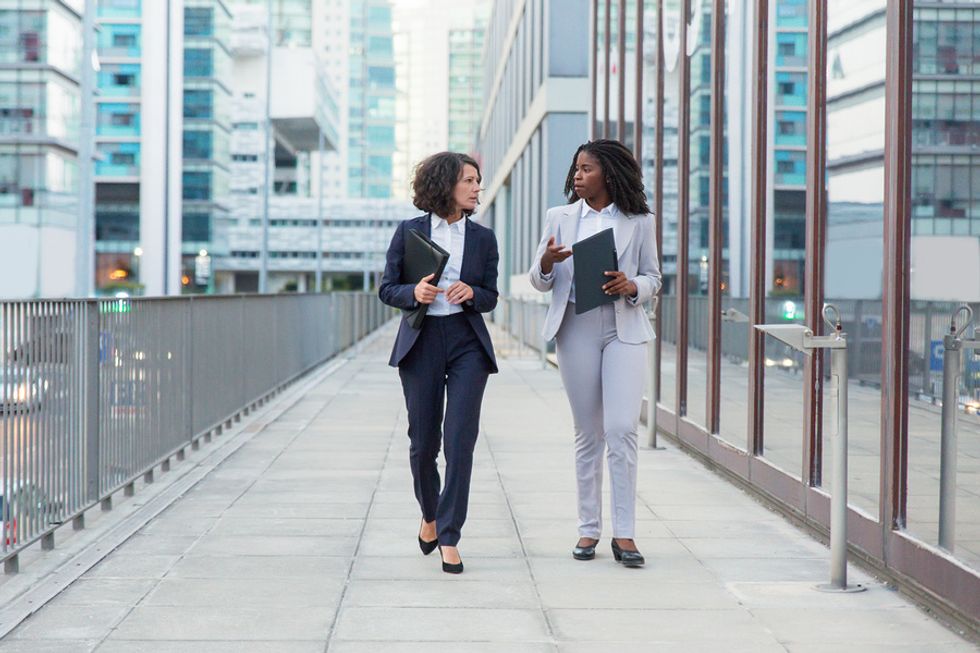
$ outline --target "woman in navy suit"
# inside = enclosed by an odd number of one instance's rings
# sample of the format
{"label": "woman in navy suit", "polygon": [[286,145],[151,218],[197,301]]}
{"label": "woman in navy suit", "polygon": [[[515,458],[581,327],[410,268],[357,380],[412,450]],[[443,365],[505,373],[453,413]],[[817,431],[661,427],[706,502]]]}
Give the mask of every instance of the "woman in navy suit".
{"label": "woman in navy suit", "polygon": [[[408,412],[411,466],[415,493],[423,516],[417,542],[425,555],[440,548],[443,572],[460,573],[464,570],[457,547],[466,516],[474,447],[478,435],[481,404],[489,374],[498,372],[490,338],[482,314],[493,310],[497,302],[498,247],[493,231],[469,220],[476,210],[482,180],[478,163],[467,155],[443,151],[427,158],[417,166],[413,182],[414,205],[426,214],[403,222],[396,231],[387,252],[386,265],[378,296],[385,304],[408,311],[425,304],[429,307],[420,329],[412,328],[403,316],[389,363],[398,367]],[[438,285],[431,285],[432,274],[421,279],[403,278],[406,230],[420,231],[451,253]],[[441,487],[437,463],[441,443],[445,452],[445,480]]]}

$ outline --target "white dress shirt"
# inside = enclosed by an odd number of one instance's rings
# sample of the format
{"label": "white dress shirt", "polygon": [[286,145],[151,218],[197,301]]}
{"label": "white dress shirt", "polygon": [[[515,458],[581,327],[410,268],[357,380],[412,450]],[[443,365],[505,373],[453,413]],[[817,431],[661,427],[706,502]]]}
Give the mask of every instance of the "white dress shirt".
{"label": "white dress shirt", "polygon": [[444,219],[432,213],[431,220],[431,240],[451,254],[438,285],[444,292],[437,295],[427,311],[427,315],[444,316],[462,312],[462,304],[450,304],[446,296],[446,292],[450,286],[460,280],[464,249],[466,216],[451,225]]}
{"label": "white dress shirt", "polygon": [[[613,227],[614,222],[620,214],[615,204],[609,204],[600,211],[596,211],[587,202],[583,201],[575,242],[579,242],[600,232],[605,229]],[[573,276],[568,302],[575,303],[575,285]]]}

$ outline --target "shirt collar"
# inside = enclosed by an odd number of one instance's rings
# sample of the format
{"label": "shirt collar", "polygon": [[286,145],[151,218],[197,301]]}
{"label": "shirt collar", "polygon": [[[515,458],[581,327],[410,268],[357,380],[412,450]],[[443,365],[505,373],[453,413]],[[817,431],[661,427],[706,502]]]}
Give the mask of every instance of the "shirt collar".
{"label": "shirt collar", "polygon": [[468,218],[465,216],[451,225],[443,218],[432,212],[431,217],[431,228],[434,230],[443,226],[447,226],[461,233]]}
{"label": "shirt collar", "polygon": [[594,212],[598,215],[604,215],[610,217],[616,217],[619,213],[618,209],[614,203],[607,205],[601,212],[597,211],[588,204],[588,202],[583,199],[580,217],[584,218],[589,215],[590,212]]}

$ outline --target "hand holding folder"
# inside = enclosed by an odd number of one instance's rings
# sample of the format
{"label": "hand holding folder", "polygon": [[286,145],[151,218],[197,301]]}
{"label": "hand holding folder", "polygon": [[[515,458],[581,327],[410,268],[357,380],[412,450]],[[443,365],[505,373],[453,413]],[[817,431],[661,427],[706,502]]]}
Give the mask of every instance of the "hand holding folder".
{"label": "hand holding folder", "polygon": [[[430,275],[435,275],[429,282],[433,286],[437,285],[445,268],[450,256],[448,252],[418,230],[407,230],[408,234],[406,239],[404,265],[402,273],[402,283],[418,284],[420,280]],[[421,327],[428,308],[428,304],[421,304],[416,308],[406,312],[406,319],[411,327],[417,329]]]}
{"label": "hand holding folder", "polygon": [[606,294],[602,287],[610,280],[604,273],[618,270],[618,256],[616,251],[613,230],[608,228],[578,242],[573,245],[575,296],[575,314],[582,314],[599,306],[613,302],[618,298],[614,295]]}

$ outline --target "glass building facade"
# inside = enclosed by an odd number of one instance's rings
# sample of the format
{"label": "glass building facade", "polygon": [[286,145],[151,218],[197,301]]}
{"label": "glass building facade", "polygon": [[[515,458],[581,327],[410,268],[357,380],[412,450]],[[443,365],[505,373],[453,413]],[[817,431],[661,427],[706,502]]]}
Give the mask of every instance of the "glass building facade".
{"label": "glass building facade", "polygon": [[[839,385],[828,355],[806,355],[753,327],[764,324],[799,325],[818,335],[833,327],[824,322],[824,303],[836,305],[848,347],[849,454],[848,546],[885,575],[974,624],[980,616],[980,509],[976,442],[980,442],[980,359],[967,352],[950,401],[942,407],[944,335],[958,306],[966,304],[980,317],[980,239],[976,237],[977,136],[980,126],[977,51],[980,10],[974,2],[916,2],[873,0],[790,1],[648,0],[641,2],[592,2],[593,134],[618,136],[639,154],[653,204],[657,206],[665,283],[656,314],[656,417],[659,430],[820,534],[827,534],[833,469],[830,443],[837,426]],[[953,472],[942,465],[942,408],[951,414],[960,434]],[[953,502],[957,510],[953,534],[940,535],[939,513]],[[623,27],[644,40],[638,57],[630,47]],[[639,114],[643,124],[616,124]]]}
{"label": "glass building facade", "polygon": [[449,31],[449,97],[448,120],[448,150],[458,152],[471,152],[474,148],[483,110],[482,93],[482,58],[483,40],[486,27],[484,19],[477,19],[479,23],[471,29],[453,29]]}
{"label": "glass building facade", "polygon": [[143,163],[142,141],[141,98],[143,86],[143,9],[141,0],[99,0],[97,15],[98,32],[97,49],[100,65],[97,75],[96,126],[96,289],[104,293],[124,291],[136,294],[140,292],[139,259],[135,254],[140,244],[140,177]]}
{"label": "glass building facade", "polygon": [[13,0],[0,0],[0,225],[24,225],[74,228],[77,223],[78,199],[78,159],[80,116],[80,74],[82,39],[80,7],[78,2],[33,2],[29,4]]}
{"label": "glass building facade", "polygon": [[202,250],[209,256],[223,256],[228,248],[214,236],[223,231],[219,227],[230,220],[229,194],[232,81],[232,66],[230,44],[232,16],[224,0],[184,0],[183,162],[182,187],[182,266],[181,283],[183,292],[205,292],[213,289],[213,281],[210,275],[205,278],[195,274],[196,262]]}
{"label": "glass building facade", "polygon": [[393,53],[392,15],[389,0],[351,0],[350,5],[348,113],[348,198],[391,198],[393,159],[395,147],[395,69]]}

